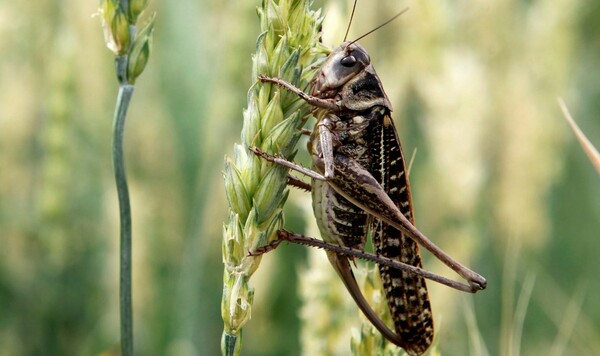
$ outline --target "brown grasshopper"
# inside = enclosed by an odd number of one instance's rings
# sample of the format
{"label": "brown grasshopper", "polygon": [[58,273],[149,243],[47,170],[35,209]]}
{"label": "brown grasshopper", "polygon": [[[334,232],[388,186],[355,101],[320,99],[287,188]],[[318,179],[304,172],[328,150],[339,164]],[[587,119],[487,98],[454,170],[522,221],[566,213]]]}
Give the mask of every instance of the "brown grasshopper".
{"label": "brown grasshopper", "polygon": [[[445,253],[414,226],[413,209],[405,161],[396,129],[391,117],[392,107],[365,49],[355,41],[344,42],[329,55],[313,79],[310,95],[281,79],[259,76],[260,82],[276,84],[296,94],[315,108],[313,113],[317,120],[307,145],[313,162],[313,170],[305,168],[283,158],[267,154],[256,148],[251,148],[253,152],[267,160],[304,174],[312,179],[311,186],[292,178],[289,184],[311,191],[315,216],[323,241],[280,230],[278,240],[255,253],[263,253],[274,248],[283,240],[325,248],[330,261],[359,307],[385,338],[412,355],[420,355],[427,350],[433,340],[433,321],[429,298],[424,278],[435,280],[457,289],[473,293],[486,287],[486,280]],[[391,330],[373,310],[363,296],[352,271],[348,257],[366,258],[378,263],[395,331]],[[419,243],[467,281],[465,285],[422,270]],[[364,252],[364,245],[369,234],[373,239],[376,255]]]}

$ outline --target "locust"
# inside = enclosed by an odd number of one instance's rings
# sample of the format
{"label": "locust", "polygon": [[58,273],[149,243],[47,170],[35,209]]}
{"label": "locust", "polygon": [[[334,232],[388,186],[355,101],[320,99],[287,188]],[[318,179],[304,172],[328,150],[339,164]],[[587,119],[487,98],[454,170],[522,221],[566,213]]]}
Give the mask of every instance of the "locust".
{"label": "locust", "polygon": [[[278,239],[253,253],[259,254],[272,250],[283,240],[325,248],[329,260],[360,309],[384,337],[411,355],[422,355],[431,345],[434,333],[433,318],[425,278],[431,279],[460,290],[473,293],[486,288],[485,278],[464,266],[443,251],[414,226],[414,214],[406,163],[396,128],[391,116],[392,107],[366,50],[357,42],[362,36],[353,41],[345,41],[332,51],[320,67],[311,82],[309,94],[282,79],[259,75],[259,81],[277,85],[296,94],[314,108],[312,114],[317,119],[306,146],[313,162],[311,170],[277,155],[270,155],[255,147],[249,148],[257,155],[271,162],[281,165],[311,178],[310,185],[290,176],[288,184],[311,191],[313,208],[322,241],[283,230],[278,233]],[[350,263],[353,257],[371,260],[377,262],[393,324],[393,330],[384,323],[367,302],[358,285]],[[419,248],[420,244],[467,281],[466,285],[423,270]],[[372,239],[375,255],[364,251],[368,236]],[[399,14],[378,28],[396,18]]]}

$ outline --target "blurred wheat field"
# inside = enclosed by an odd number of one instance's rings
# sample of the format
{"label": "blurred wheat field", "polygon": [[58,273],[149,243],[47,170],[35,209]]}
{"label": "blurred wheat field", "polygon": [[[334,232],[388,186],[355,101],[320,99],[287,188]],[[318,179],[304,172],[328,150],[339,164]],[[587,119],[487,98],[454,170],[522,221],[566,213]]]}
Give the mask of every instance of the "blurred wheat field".
{"label": "blurred wheat field", "polygon": [[[429,282],[437,333],[437,350],[444,355],[594,354],[600,347],[600,278],[600,180],[563,120],[555,98],[562,96],[582,129],[600,147],[600,3],[593,1],[539,0],[474,3],[463,1],[428,2],[360,1],[350,34],[352,39],[370,30],[406,6],[411,10],[397,21],[362,40],[394,106],[394,116],[406,155],[416,157],[410,173],[418,227],[447,251],[488,278],[488,289],[471,297]],[[98,18],[92,18],[97,2],[41,0],[35,4],[0,1],[0,279],[0,355],[77,355],[118,353],[118,212],[110,158],[111,121],[116,85],[111,54],[106,50]],[[144,75],[137,82],[126,130],[126,159],[133,208],[135,345],[139,355],[216,355],[220,351],[222,274],[221,231],[227,205],[222,180],[223,158],[239,139],[247,90],[253,82],[250,57],[258,35],[257,2],[185,1],[149,3],[157,13],[153,51]],[[285,245],[267,256],[251,282],[255,289],[252,317],[244,332],[243,355],[309,354],[323,342],[315,338],[328,307],[315,297],[326,295],[347,306],[349,317],[356,319],[358,312],[326,263],[324,252]],[[349,17],[350,0],[315,1],[313,7],[324,7],[324,43],[332,47],[340,43]],[[292,191],[286,209],[286,228],[315,235],[308,195]],[[450,274],[425,251],[425,267],[436,272]],[[349,337],[344,338],[329,350],[349,349]],[[301,142],[297,160],[309,164]]]}

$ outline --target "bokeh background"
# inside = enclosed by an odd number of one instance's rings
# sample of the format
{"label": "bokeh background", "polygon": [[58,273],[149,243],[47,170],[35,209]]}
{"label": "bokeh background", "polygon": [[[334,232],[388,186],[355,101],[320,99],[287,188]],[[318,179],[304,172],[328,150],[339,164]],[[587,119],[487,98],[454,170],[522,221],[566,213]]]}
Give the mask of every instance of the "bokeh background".
{"label": "bokeh background", "polygon": [[[410,11],[395,22],[360,41],[368,50],[393,104],[396,123],[407,157],[415,156],[411,172],[417,225],[440,246],[488,278],[488,289],[472,297],[429,283],[438,333],[438,350],[444,355],[595,354],[600,348],[600,180],[563,119],[555,98],[563,97],[583,130],[598,147],[600,141],[600,2],[592,0],[426,1],[360,1],[350,37],[365,33],[408,5]],[[0,1],[0,355],[81,355],[118,354],[118,211],[111,164],[111,121],[117,87],[111,53],[106,49],[94,1],[44,0],[33,2]],[[247,91],[252,82],[250,66],[259,26],[255,10],[259,1],[180,0],[150,2],[158,16],[151,59],[136,88],[126,127],[126,159],[133,209],[135,342],[138,355],[215,355],[220,353],[220,301],[222,289],[221,231],[227,205],[221,175],[223,160],[238,140]],[[256,289],[252,319],[244,330],[243,355],[290,355],[302,353],[300,333],[312,325],[305,291],[321,287],[307,276],[325,254],[287,245],[266,256],[252,282]],[[340,43],[349,17],[350,0],[315,1],[314,7],[324,7],[324,42],[331,47]],[[303,233],[311,223],[307,196],[293,192],[287,205],[286,227]],[[451,275],[436,260],[424,252],[426,268]],[[299,161],[309,163],[301,144]],[[335,280],[325,287],[342,288]]]}

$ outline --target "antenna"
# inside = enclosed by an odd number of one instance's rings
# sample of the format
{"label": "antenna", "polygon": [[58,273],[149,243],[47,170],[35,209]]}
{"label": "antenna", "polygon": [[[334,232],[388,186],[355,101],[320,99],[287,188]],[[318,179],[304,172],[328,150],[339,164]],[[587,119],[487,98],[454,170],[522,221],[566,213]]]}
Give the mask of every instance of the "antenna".
{"label": "antenna", "polygon": [[372,30],[366,33],[354,40],[349,43],[349,45],[350,45],[367,36],[372,33],[388,24],[397,18],[401,15],[409,10],[409,8],[405,8],[405,9],[401,11],[390,19],[383,23]]}
{"label": "antenna", "polygon": [[344,37],[343,42],[345,42],[347,38],[350,28],[352,22],[356,7],[357,3],[357,0],[355,0],[354,3],[352,10],[351,15],[347,29]]}

